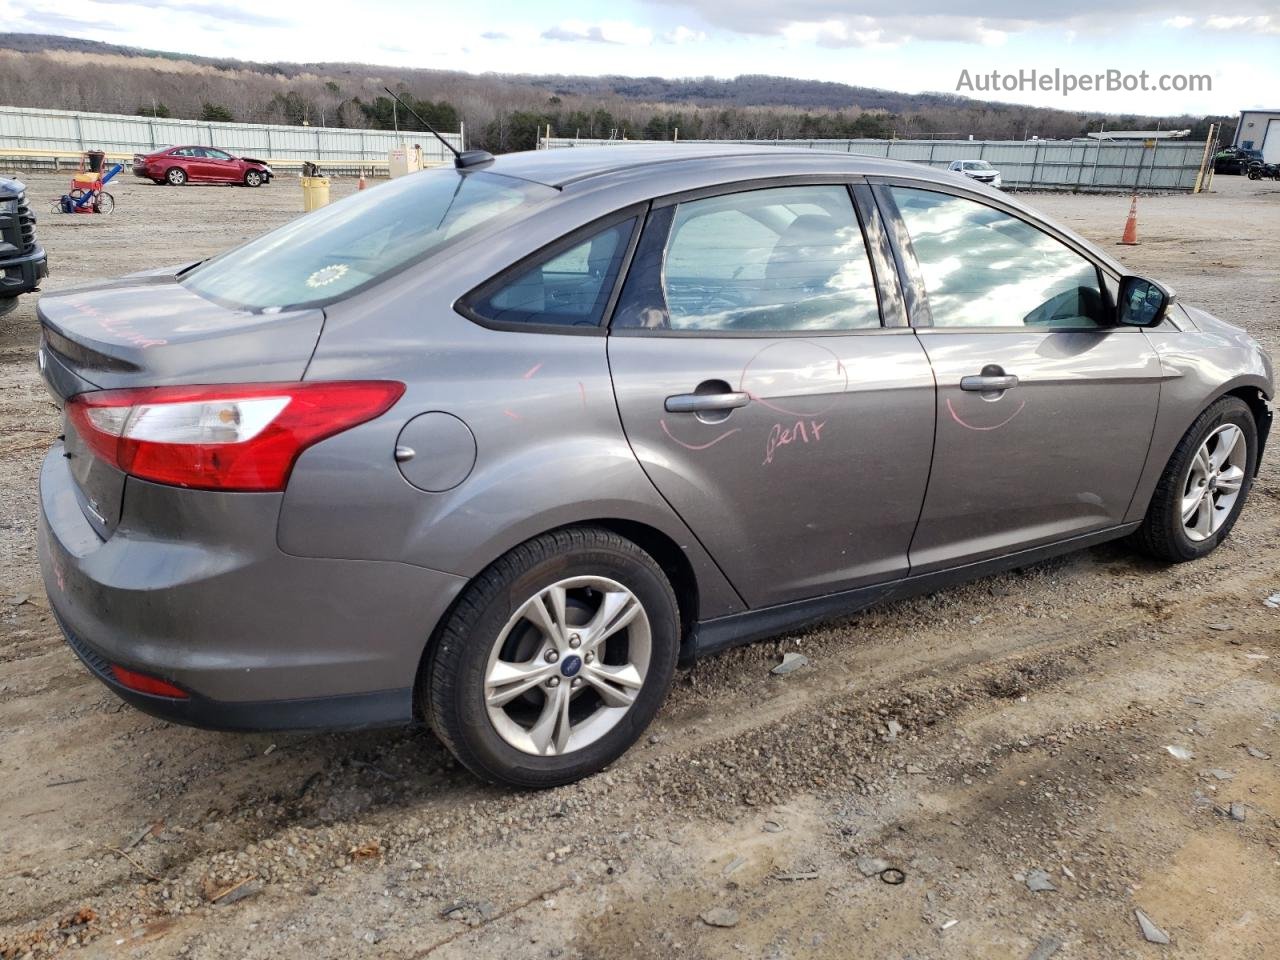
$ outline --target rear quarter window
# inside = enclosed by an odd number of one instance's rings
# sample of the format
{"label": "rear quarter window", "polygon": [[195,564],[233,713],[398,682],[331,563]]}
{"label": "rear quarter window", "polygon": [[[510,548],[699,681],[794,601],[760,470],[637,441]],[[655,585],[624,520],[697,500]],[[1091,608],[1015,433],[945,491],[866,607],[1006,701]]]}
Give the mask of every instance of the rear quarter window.
{"label": "rear quarter window", "polygon": [[473,319],[498,325],[537,325],[567,327],[597,327],[601,324],[608,301],[616,284],[628,244],[636,225],[636,218],[632,217],[606,227],[577,234],[549,248],[485,285],[463,300],[463,311]]}

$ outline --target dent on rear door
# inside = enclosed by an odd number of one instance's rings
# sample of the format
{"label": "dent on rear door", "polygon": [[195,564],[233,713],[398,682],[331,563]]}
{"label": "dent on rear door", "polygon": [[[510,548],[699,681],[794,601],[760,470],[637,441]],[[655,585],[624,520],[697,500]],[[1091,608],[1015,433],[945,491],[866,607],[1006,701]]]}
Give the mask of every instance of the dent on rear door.
{"label": "dent on rear door", "polygon": [[[804,339],[727,339],[704,341],[610,337],[610,359],[619,406],[630,443],[650,479],[705,546],[750,606],[765,606],[893,579],[907,571],[906,550],[914,531],[929,470],[934,424],[934,382],[925,356],[915,336],[907,333]],[[665,397],[693,392],[700,384],[718,380],[751,394],[754,400],[722,422],[702,422],[693,414],[665,412]]]}

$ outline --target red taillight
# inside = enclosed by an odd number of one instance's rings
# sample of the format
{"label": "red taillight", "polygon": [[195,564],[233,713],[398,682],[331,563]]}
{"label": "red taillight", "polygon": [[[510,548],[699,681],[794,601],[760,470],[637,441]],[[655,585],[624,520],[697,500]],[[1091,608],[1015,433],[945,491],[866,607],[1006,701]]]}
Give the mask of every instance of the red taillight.
{"label": "red taillight", "polygon": [[115,680],[128,689],[145,694],[180,699],[189,699],[189,694],[178,687],[161,679],[112,664],[110,669]]}
{"label": "red taillight", "polygon": [[103,391],[79,395],[69,402],[66,410],[80,437],[96,455],[131,475],[159,483],[199,489],[234,491],[283,491],[295,460],[306,447],[385,413],[403,394],[404,384],[391,381],[330,382],[164,387]]}

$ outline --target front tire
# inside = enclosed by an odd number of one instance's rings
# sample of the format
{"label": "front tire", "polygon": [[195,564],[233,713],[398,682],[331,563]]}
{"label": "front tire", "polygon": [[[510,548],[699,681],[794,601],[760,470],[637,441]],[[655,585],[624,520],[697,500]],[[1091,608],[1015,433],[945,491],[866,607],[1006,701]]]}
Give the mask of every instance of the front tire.
{"label": "front tire", "polygon": [[599,771],[624,753],[646,729],[665,699],[674,675],[680,639],[679,612],[674,593],[659,564],[635,544],[601,527],[576,527],[548,533],[520,545],[485,570],[462,594],[430,653],[423,677],[427,719],[439,737],[463,765],[484,779],[523,788],[544,788],[566,784]]}
{"label": "front tire", "polygon": [[1203,557],[1218,547],[1227,538],[1247,499],[1256,469],[1258,446],[1257,426],[1250,408],[1238,397],[1226,396],[1209,406],[1196,420],[1179,443],[1158,483],[1142,526],[1134,533],[1133,542],[1143,553],[1168,562],[1183,562]]}
{"label": "front tire", "polygon": [[245,173],[244,182],[246,186],[255,188],[261,186],[264,180],[263,174],[259,171],[251,170]]}

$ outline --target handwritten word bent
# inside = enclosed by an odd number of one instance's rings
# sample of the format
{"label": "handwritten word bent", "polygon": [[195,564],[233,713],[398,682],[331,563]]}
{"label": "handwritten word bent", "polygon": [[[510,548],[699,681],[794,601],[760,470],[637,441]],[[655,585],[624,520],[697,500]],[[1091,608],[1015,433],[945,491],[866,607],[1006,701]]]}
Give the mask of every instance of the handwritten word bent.
{"label": "handwritten word bent", "polygon": [[793,426],[784,428],[782,424],[775,424],[770,431],[766,444],[766,454],[762,465],[770,465],[773,461],[776,451],[781,447],[795,443],[815,444],[821,441],[821,433],[826,421],[811,420],[797,420]]}

